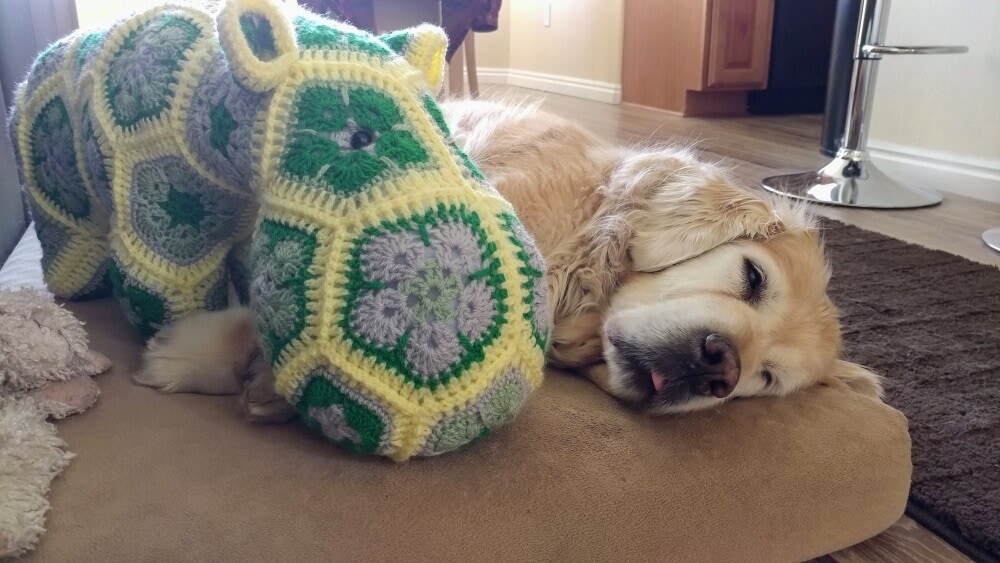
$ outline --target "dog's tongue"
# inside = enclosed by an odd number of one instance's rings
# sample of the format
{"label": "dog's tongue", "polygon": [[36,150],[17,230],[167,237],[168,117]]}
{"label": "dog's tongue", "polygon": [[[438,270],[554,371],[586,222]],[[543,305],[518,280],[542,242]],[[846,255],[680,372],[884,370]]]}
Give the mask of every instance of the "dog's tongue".
{"label": "dog's tongue", "polygon": [[665,384],[665,379],[663,375],[656,371],[652,371],[651,376],[652,381],[655,391],[657,392],[661,391]]}

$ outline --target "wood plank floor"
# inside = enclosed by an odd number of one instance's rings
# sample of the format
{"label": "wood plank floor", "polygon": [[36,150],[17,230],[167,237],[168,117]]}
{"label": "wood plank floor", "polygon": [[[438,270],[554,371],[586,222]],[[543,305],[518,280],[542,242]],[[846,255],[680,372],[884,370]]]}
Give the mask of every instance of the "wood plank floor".
{"label": "wood plank floor", "polygon": [[[821,123],[819,115],[804,115],[702,119],[677,117],[645,108],[613,105],[507,86],[494,86],[484,89],[482,96],[540,100],[545,110],[574,120],[607,139],[630,144],[670,143],[695,144],[707,159],[719,160],[734,168],[738,176],[754,186],[764,177],[776,174],[805,171],[822,166],[827,160],[818,152]],[[893,237],[954,254],[982,263],[1000,266],[1000,255],[984,245],[980,238],[982,231],[1000,225],[1000,205],[946,193],[945,201],[939,206],[919,210],[881,211],[815,206],[819,214]],[[884,533],[863,543],[821,558],[823,562],[898,561],[970,561],[965,556],[905,515]]]}
{"label": "wood plank floor", "polygon": [[[668,143],[695,144],[707,159],[719,160],[734,168],[737,175],[754,186],[765,176],[816,169],[829,161],[818,152],[821,116],[806,115],[724,118],[682,118],[646,108],[613,105],[507,86],[492,86],[483,90],[483,96],[510,96],[516,98],[541,99],[546,110],[575,120],[603,137],[625,143]],[[978,262],[1000,266],[1000,255],[984,245],[980,238],[983,230],[1000,226],[1000,204],[945,193],[946,200],[937,207],[913,210],[869,210],[816,206],[819,214],[903,240],[962,256]]]}

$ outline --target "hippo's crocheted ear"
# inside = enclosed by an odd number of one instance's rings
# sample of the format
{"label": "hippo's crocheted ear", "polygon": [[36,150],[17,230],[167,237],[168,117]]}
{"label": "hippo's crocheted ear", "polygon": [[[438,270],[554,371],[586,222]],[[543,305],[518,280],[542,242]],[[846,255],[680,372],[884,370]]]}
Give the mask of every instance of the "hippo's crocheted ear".
{"label": "hippo's crocheted ear", "polygon": [[448,40],[446,34],[441,28],[428,24],[422,24],[418,26],[381,35],[380,39],[401,55],[413,66],[420,70],[426,79],[432,91],[437,93],[441,88],[443,83],[445,56]]}
{"label": "hippo's crocheted ear", "polygon": [[227,0],[222,10],[217,17],[217,25],[221,43],[229,63],[236,77],[245,87],[258,92],[265,92],[273,89],[285,79],[298,55],[294,32],[287,12],[277,0]]}

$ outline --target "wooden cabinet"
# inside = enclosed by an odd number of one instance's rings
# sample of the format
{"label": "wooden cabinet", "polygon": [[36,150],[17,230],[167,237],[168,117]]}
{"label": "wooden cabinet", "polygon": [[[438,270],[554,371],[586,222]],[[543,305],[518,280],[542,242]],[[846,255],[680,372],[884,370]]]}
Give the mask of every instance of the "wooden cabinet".
{"label": "wooden cabinet", "polygon": [[656,108],[682,115],[731,115],[745,112],[747,90],[766,88],[774,6],[774,0],[625,0],[625,21],[623,55],[623,102]]}

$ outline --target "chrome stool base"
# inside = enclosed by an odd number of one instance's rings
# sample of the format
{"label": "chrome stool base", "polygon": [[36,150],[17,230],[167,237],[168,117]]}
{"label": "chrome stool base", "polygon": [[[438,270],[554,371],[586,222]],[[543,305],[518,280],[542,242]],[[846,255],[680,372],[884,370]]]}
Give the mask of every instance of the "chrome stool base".
{"label": "chrome stool base", "polygon": [[[968,47],[936,46],[888,46],[883,44],[890,0],[861,0],[858,7],[857,27],[851,56],[853,63],[844,114],[843,135],[837,135],[837,150],[835,159],[818,171],[764,178],[762,186],[769,191],[802,200],[849,207],[887,209],[903,209],[925,207],[940,204],[942,196],[934,191],[903,185],[878,170],[870,161],[866,150],[878,63],[884,55],[965,53]],[[840,19],[851,10],[847,10],[837,16],[836,29],[849,31],[852,22]],[[846,55],[835,41],[833,69],[837,68],[836,61],[846,61]],[[832,87],[827,96],[827,106],[838,105]],[[843,81],[844,77],[830,76],[831,85]],[[824,126],[824,138],[827,132],[828,121]],[[840,4],[847,6],[849,2],[841,0]],[[827,113],[831,120],[835,113]]]}
{"label": "chrome stool base", "polygon": [[769,177],[762,180],[762,186],[769,191],[796,199],[832,205],[863,208],[896,209],[918,208],[936,205],[942,201],[942,196],[934,191],[904,185],[883,173],[868,160],[857,159],[844,155],[839,155],[831,163],[817,171]]}
{"label": "chrome stool base", "polygon": [[988,246],[997,251],[1000,252],[1000,227],[997,228],[989,229],[982,234],[982,239]]}

